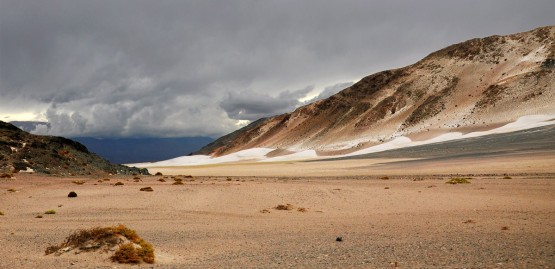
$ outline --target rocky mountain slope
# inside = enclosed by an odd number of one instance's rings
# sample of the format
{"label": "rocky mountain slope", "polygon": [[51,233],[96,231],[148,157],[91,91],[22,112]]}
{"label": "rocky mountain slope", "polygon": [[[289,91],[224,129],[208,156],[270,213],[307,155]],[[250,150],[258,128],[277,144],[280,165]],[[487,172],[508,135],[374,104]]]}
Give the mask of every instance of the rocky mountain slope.
{"label": "rocky mountain slope", "polygon": [[538,114],[555,114],[555,26],[547,26],[523,33],[474,39],[450,46],[429,55],[415,64],[405,67],[381,72],[367,76],[355,84],[330,97],[299,108],[292,112],[256,121],[244,128],[222,137],[195,153],[218,156],[254,147],[276,148],[276,153],[312,149],[323,155],[347,153],[384,142],[403,135],[416,140],[435,136],[450,131],[466,132],[497,127],[525,115]]}
{"label": "rocky mountain slope", "polygon": [[62,137],[42,136],[34,135],[23,131],[11,124],[0,121],[0,173],[11,173],[24,171],[60,175],[86,175],[105,174],[109,173],[116,174],[148,174],[147,169],[132,168],[121,165],[115,165],[89,151],[86,147],[79,143]]}

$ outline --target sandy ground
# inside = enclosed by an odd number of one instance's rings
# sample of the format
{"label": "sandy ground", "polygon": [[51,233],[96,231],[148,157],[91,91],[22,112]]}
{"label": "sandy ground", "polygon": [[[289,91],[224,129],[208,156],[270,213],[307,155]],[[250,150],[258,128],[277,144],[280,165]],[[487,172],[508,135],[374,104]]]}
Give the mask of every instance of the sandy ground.
{"label": "sandy ground", "polygon": [[[142,177],[140,183],[128,178],[111,177],[110,181],[99,183],[98,179],[84,178],[84,185],[70,183],[77,178],[62,178],[33,175],[17,175],[16,179],[0,180],[0,232],[0,268],[121,268],[138,267],[110,263],[106,254],[88,253],[44,256],[44,251],[49,245],[61,243],[68,234],[77,229],[123,224],[135,230],[156,248],[157,264],[139,266],[146,268],[389,268],[396,266],[402,268],[555,268],[555,174],[513,175],[513,179],[503,179],[501,175],[473,176],[470,184],[456,185],[445,184],[449,176],[406,175],[382,180],[376,176],[281,177],[249,176],[225,177],[198,176],[182,185],[170,185],[174,181],[158,182],[160,176]],[[277,204],[294,204],[294,210],[282,211],[273,209]],[[58,212],[54,215],[45,215],[41,220],[34,217],[51,208]],[[139,187],[152,186],[154,192],[140,192]],[[68,191],[76,191],[79,197],[71,199],[67,197]],[[124,186],[111,186],[117,181],[125,182]],[[336,242],[336,236],[342,236],[343,242]],[[298,212],[299,207],[306,208],[306,212]]]}

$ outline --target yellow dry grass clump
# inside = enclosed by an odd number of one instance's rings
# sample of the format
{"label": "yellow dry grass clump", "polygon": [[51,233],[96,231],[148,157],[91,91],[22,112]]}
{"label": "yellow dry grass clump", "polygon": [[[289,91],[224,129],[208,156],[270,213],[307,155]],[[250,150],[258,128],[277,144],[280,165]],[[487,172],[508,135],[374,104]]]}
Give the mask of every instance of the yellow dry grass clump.
{"label": "yellow dry grass clump", "polygon": [[[68,251],[72,249],[78,249],[84,251],[96,250],[106,246],[110,248],[119,244],[119,247],[111,257],[111,261],[122,263],[130,263],[137,264],[143,262],[152,264],[155,260],[154,250],[153,246],[138,235],[135,230],[130,229],[123,225],[118,226],[87,229],[80,230],[68,236],[62,244],[48,247],[45,252],[46,255],[58,252],[62,250]],[[123,241],[122,237],[127,239]]]}

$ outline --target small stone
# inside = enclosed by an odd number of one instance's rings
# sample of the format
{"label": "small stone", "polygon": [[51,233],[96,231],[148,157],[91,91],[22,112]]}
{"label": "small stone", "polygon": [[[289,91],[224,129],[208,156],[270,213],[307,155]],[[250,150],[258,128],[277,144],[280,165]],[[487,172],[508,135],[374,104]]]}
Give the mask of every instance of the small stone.
{"label": "small stone", "polygon": [[342,242],[343,241],[342,237],[336,237],[336,241],[338,242]]}

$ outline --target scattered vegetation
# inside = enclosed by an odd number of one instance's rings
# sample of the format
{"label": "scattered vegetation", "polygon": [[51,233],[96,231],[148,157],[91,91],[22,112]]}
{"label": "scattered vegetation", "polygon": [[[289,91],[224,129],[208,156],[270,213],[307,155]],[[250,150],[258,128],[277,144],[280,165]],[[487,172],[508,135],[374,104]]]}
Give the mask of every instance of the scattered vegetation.
{"label": "scattered vegetation", "polygon": [[103,181],[110,181],[110,179],[108,178],[104,178]]}
{"label": "scattered vegetation", "polygon": [[232,181],[232,179],[228,177],[226,180],[227,181]]}
{"label": "scattered vegetation", "polygon": [[16,189],[12,188],[11,188],[6,191],[11,192],[13,193],[17,191]]}
{"label": "scattered vegetation", "polygon": [[160,172],[158,172],[154,174],[156,175],[154,176],[160,176],[164,175]]}
{"label": "scattered vegetation", "polygon": [[504,226],[500,229],[503,230],[509,230],[509,227],[508,226]]}
{"label": "scattered vegetation", "polygon": [[133,177],[134,180],[140,180],[141,178],[137,176]]}
{"label": "scattered vegetation", "polygon": [[121,182],[120,182],[118,182],[113,185],[115,186],[121,186],[125,184]]}
{"label": "scattered vegetation", "polygon": [[379,179],[383,180],[387,180],[391,179],[387,176],[383,176],[385,177],[382,177]]}
{"label": "scattered vegetation", "polygon": [[34,218],[43,218],[43,216],[42,215],[38,215]]}
{"label": "scattered vegetation", "polygon": [[303,212],[303,213],[308,211],[308,209],[303,207],[301,207],[296,210],[299,212]]}
{"label": "scattered vegetation", "polygon": [[283,205],[284,204],[280,204],[275,207],[274,208],[274,209],[279,210],[291,210],[295,207],[291,204],[287,204]]}
{"label": "scattered vegetation", "polygon": [[267,209],[263,209],[259,212],[264,213],[269,213],[271,212]]}
{"label": "scattered vegetation", "polygon": [[86,182],[82,180],[75,180],[71,182],[78,185],[82,185]]}
{"label": "scattered vegetation", "polygon": [[73,198],[77,197],[77,193],[73,191],[71,191],[68,195],[69,198]]}
{"label": "scattered vegetation", "polygon": [[384,189],[390,189],[390,187],[386,187],[388,186],[384,187]]}
{"label": "scattered vegetation", "polygon": [[4,173],[0,175],[0,178],[12,178],[13,176],[13,174]]}
{"label": "scattered vegetation", "polygon": [[45,252],[46,255],[57,253],[61,251],[66,252],[73,249],[78,249],[81,251],[91,251],[101,249],[109,250],[119,244],[119,247],[110,259],[115,262],[138,264],[142,262],[153,264],[155,260],[154,249],[152,245],[141,238],[134,230],[130,229],[123,225],[110,227],[86,229],[75,232],[66,238],[62,244],[48,247]]}
{"label": "scattered vegetation", "polygon": [[0,216],[4,216],[5,215],[1,210],[0,212]]}
{"label": "scattered vegetation", "polygon": [[508,176],[504,176],[503,179],[512,179],[512,177]]}
{"label": "scattered vegetation", "polygon": [[469,224],[475,223],[476,222],[470,219],[465,221],[462,223]]}
{"label": "scattered vegetation", "polygon": [[159,178],[161,179],[159,179],[157,180],[161,182],[165,182],[167,181],[163,178]]}
{"label": "scattered vegetation", "polygon": [[150,187],[143,187],[145,188],[140,188],[140,191],[152,192],[154,190]]}
{"label": "scattered vegetation", "polygon": [[45,214],[56,214],[56,211],[54,210],[48,210],[43,213]]}
{"label": "scattered vegetation", "polygon": [[183,185],[185,184],[181,181],[175,181],[175,182],[171,184],[173,185]]}
{"label": "scattered vegetation", "polygon": [[451,178],[450,180],[445,183],[450,184],[468,184],[472,182],[468,181],[472,178]]}

